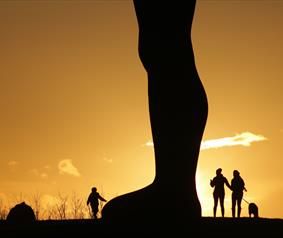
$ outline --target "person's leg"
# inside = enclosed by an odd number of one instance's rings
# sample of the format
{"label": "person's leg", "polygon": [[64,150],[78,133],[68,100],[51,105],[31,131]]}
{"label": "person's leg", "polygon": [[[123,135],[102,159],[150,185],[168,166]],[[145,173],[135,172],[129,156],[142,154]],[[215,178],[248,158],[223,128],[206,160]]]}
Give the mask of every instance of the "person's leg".
{"label": "person's leg", "polygon": [[95,219],[95,214],[93,206],[92,208],[91,206],[92,218]]}
{"label": "person's leg", "polygon": [[92,209],[93,213],[93,218],[96,219],[97,219],[98,208],[94,206]]}
{"label": "person's leg", "polygon": [[215,194],[213,194],[214,201],[213,214],[215,218],[216,216],[217,209],[218,203],[218,196]]}
{"label": "person's leg", "polygon": [[232,193],[232,217],[235,218],[235,213],[236,203],[236,199],[235,194]]}
{"label": "person's leg", "polygon": [[237,210],[238,208],[237,212],[237,216],[240,217],[241,213],[241,206],[242,196],[240,196],[237,200]]}
{"label": "person's leg", "polygon": [[169,204],[173,204],[170,211],[172,216],[176,217],[197,218],[201,217],[201,209],[196,190],[195,178],[200,146],[201,141],[206,122],[208,108],[206,95],[196,69],[190,34],[195,5],[195,1],[155,1],[133,0],[139,27],[139,56],[148,75],[148,93],[150,117],[154,146],[156,175],[153,183],[144,189],[116,198],[105,205],[101,215],[106,219],[111,219],[115,216],[117,217],[126,216],[134,219],[145,215],[162,218],[162,212]]}
{"label": "person's leg", "polygon": [[220,195],[220,200],[221,212],[223,218],[225,214],[224,203],[224,195],[223,195],[221,197]]}

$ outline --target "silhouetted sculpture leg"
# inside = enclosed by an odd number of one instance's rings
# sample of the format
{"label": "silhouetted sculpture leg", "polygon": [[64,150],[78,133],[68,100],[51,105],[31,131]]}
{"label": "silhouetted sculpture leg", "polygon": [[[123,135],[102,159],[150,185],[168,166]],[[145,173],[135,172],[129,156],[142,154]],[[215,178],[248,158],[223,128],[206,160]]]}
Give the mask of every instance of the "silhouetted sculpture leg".
{"label": "silhouetted sculpture leg", "polygon": [[195,1],[154,1],[134,0],[134,4],[139,28],[139,56],[148,75],[148,90],[150,117],[154,146],[156,175],[152,184],[142,189],[113,199],[103,207],[102,218],[107,221],[122,221],[139,222],[152,221],[157,224],[167,219],[188,222],[188,219],[201,218],[201,207],[196,190],[195,177],[201,141],[206,122],[208,109],[206,94],[196,70],[192,45],[190,37],[195,5]]}

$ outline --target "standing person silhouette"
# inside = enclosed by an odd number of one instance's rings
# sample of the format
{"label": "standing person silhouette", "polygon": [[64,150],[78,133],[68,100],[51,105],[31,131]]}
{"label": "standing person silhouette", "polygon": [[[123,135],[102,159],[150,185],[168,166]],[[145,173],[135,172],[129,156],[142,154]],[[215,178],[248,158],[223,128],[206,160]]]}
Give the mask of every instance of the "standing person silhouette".
{"label": "standing person silhouette", "polygon": [[213,195],[214,201],[213,214],[215,218],[218,204],[218,200],[220,202],[221,212],[222,217],[224,217],[225,213],[224,205],[225,191],[224,185],[231,189],[231,187],[226,177],[223,176],[221,167],[216,170],[216,176],[211,180],[210,181],[210,186],[213,187],[214,187]]}
{"label": "standing person silhouette", "polygon": [[92,210],[92,215],[94,219],[97,219],[97,214],[99,210],[99,200],[102,201],[106,202],[106,198],[105,200],[97,191],[97,188],[95,187],[93,187],[90,194],[89,195],[87,201],[87,205],[91,204],[90,205]]}
{"label": "standing person silhouette", "polygon": [[247,191],[245,187],[245,183],[241,176],[240,177],[240,173],[238,170],[234,170],[233,173],[233,178],[231,181],[232,199],[232,215],[234,219],[235,215],[236,206],[237,204],[237,217],[240,217],[241,211],[241,204],[243,196],[243,191]]}
{"label": "standing person silhouette", "polygon": [[196,1],[185,1],[181,0],[171,1],[159,1],[133,0],[139,31],[138,50],[140,59],[147,73],[148,81],[148,97],[150,120],[154,145],[155,165],[155,177],[153,182],[148,186],[136,191],[114,198],[104,206],[101,217],[108,221],[118,222],[122,219],[134,223],[146,221],[161,225],[163,220],[175,222],[167,218],[175,218],[176,223],[182,221],[186,222],[190,219],[197,219],[201,217],[201,206],[197,195],[195,179],[200,146],[207,119],[208,108],[207,97],[196,68],[191,37],[191,30]]}

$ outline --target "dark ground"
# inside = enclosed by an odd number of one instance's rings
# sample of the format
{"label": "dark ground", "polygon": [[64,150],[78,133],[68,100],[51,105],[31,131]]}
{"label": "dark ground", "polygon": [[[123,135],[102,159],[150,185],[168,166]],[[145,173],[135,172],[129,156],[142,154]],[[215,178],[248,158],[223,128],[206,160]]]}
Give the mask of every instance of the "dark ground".
{"label": "dark ground", "polygon": [[32,224],[23,224],[13,225],[4,220],[0,222],[0,237],[6,238],[13,237],[37,237],[41,238],[50,237],[97,237],[101,238],[108,237],[204,237],[257,237],[283,237],[283,219],[253,218],[241,218],[237,219],[229,218],[219,218],[203,217],[201,220],[193,222],[189,222],[182,227],[178,226],[170,226],[171,222],[161,226],[158,228],[155,223],[150,226],[144,227],[141,225],[131,226],[121,223],[122,225],[118,227],[109,226],[101,222],[101,220],[91,220],[87,219],[81,220],[60,220],[38,221]]}

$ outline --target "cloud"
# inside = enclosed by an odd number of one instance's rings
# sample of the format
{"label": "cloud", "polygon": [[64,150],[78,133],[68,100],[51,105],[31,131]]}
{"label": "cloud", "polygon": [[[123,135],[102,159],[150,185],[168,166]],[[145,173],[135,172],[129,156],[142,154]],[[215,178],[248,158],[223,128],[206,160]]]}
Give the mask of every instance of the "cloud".
{"label": "cloud", "polygon": [[12,160],[13,161],[9,161],[8,164],[9,167],[13,167],[18,165],[20,163],[18,161]]}
{"label": "cloud", "polygon": [[65,160],[61,160],[58,164],[59,173],[62,174],[66,174],[71,175],[76,177],[80,177],[81,176],[77,168],[75,167],[70,159],[63,159]]}
{"label": "cloud", "polygon": [[105,157],[104,156],[103,160],[108,163],[112,163],[114,161],[112,159]]}
{"label": "cloud", "polygon": [[[256,142],[260,141],[267,140],[267,138],[261,135],[257,135],[250,132],[243,132],[239,134],[236,134],[235,136],[219,138],[217,139],[205,140],[201,142],[201,150],[203,150],[217,148],[232,146],[250,146],[252,142]],[[152,147],[153,145],[153,141],[149,141],[145,143],[145,146],[149,146]]]}
{"label": "cloud", "polygon": [[13,173],[15,173],[17,170],[20,163],[19,162],[15,160],[12,160],[8,162],[8,170]]}
{"label": "cloud", "polygon": [[45,164],[44,169],[49,170],[51,169],[51,166],[50,165],[46,165]]}
{"label": "cloud", "polygon": [[42,179],[47,179],[48,178],[48,174],[45,173],[41,173],[40,176]]}
{"label": "cloud", "polygon": [[30,173],[37,177],[40,177],[42,179],[47,179],[48,178],[48,174],[47,173],[43,173],[39,172],[39,170],[34,168],[34,169],[29,170]]}
{"label": "cloud", "polygon": [[201,146],[201,150],[205,150],[207,149],[224,147],[231,146],[240,146],[238,145],[245,146],[250,146],[252,142],[256,142],[260,141],[267,140],[267,138],[261,135],[257,135],[250,132],[243,132],[241,133],[231,137],[227,137],[215,139],[208,140],[202,141]]}

